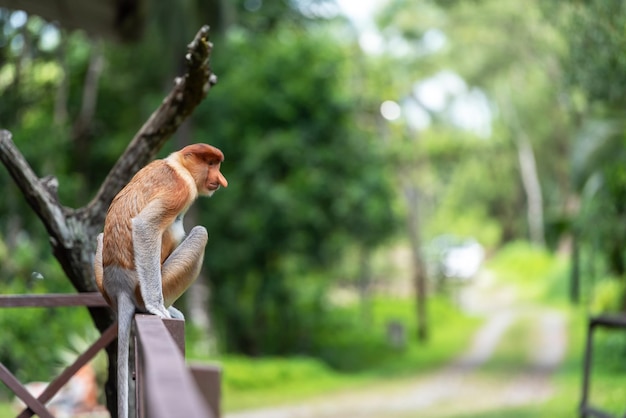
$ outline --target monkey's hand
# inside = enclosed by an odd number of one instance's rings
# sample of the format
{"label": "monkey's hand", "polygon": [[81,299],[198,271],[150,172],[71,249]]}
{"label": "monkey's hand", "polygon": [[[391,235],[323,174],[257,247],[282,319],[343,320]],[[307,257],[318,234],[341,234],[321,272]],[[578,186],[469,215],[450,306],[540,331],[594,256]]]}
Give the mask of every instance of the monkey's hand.
{"label": "monkey's hand", "polygon": [[164,204],[158,200],[153,200],[131,221],[134,250],[134,261],[140,289],[144,304],[147,312],[165,318],[171,318],[171,314],[167,310],[164,305],[161,270],[161,244],[163,219],[167,217],[163,212]]}

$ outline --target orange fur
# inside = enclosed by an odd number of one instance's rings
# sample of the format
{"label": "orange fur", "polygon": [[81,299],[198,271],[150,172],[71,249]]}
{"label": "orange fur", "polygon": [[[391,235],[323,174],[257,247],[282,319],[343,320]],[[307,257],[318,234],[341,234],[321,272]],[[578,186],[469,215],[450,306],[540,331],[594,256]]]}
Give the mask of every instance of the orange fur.
{"label": "orange fur", "polygon": [[[151,163],[138,172],[114,199],[107,213],[104,230],[103,266],[116,265],[134,271],[134,255],[132,245],[132,230],[131,221],[150,201],[159,200],[163,205],[164,215],[158,227],[161,232],[165,233],[166,229],[175,219],[180,212],[191,204],[190,198],[191,192],[184,182],[164,160],[158,160]],[[161,263],[173,250],[174,245],[166,236],[162,246]]]}
{"label": "orange fur", "polygon": [[[219,170],[224,157],[220,150],[207,144],[194,144],[186,147],[172,154],[166,159],[153,161],[138,172],[113,200],[108,210],[105,222],[101,266],[117,266],[129,270],[135,270],[134,251],[132,233],[132,220],[151,202],[158,201],[162,215],[157,226],[161,234],[161,266],[178,245],[180,237],[175,237],[169,228],[180,214],[184,214],[199,194],[210,195],[220,186],[227,187],[228,183]],[[189,286],[185,274],[174,277],[163,277],[163,293],[165,299],[172,299],[172,295],[178,295]],[[96,267],[96,283],[107,301],[111,304],[111,299],[103,285],[103,272]],[[139,305],[143,307],[143,300],[138,283],[135,289],[135,297]]]}
{"label": "orange fur", "polygon": [[116,310],[118,322],[118,417],[128,418],[129,348],[133,316],[137,309],[165,318],[184,318],[182,313],[172,305],[198,276],[202,265],[208,234],[204,227],[196,226],[187,235],[184,230],[183,218],[188,208],[199,195],[211,196],[220,186],[227,187],[228,183],[219,170],[224,155],[218,149],[206,144],[194,144],[172,154],[165,159],[152,162],[138,172],[113,200],[107,213],[103,233],[98,235],[94,269],[97,285],[107,301]]}

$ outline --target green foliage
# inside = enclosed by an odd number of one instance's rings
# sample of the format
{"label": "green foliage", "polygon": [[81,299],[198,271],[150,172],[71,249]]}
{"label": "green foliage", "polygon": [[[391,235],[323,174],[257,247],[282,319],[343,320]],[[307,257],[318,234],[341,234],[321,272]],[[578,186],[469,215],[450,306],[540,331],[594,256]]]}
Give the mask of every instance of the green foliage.
{"label": "green foliage", "polygon": [[519,241],[507,245],[498,252],[487,264],[487,268],[492,271],[501,281],[515,286],[524,297],[537,301],[557,302],[562,303],[566,301],[569,276],[569,263],[543,248],[531,244],[527,242]]}
{"label": "green foliage", "polygon": [[201,202],[201,208],[210,205],[209,216],[200,215],[212,235],[219,237],[206,260],[213,290],[213,307],[226,349],[256,354],[312,353],[308,335],[315,323],[324,321],[323,290],[327,278],[309,286],[303,276],[330,268],[340,260],[343,249],[354,243],[368,247],[374,246],[393,232],[392,189],[387,179],[384,156],[372,137],[354,125],[355,106],[349,92],[345,90],[345,51],[331,43],[327,34],[309,33],[283,24],[272,37],[259,37],[245,30],[235,31],[221,45],[220,60],[215,59],[215,72],[224,75],[195,118],[196,129],[222,149],[227,157],[222,169],[230,182],[229,188],[217,196],[219,203]]}
{"label": "green foliage", "polygon": [[543,281],[548,274],[553,265],[554,260],[554,256],[546,250],[523,241],[519,241],[507,245],[501,250],[497,254],[489,263],[489,267],[493,269],[503,281],[517,283]]}
{"label": "green foliage", "polygon": [[595,345],[594,348],[594,365],[602,373],[614,375],[617,377],[626,375],[626,365],[624,365],[623,359],[626,354],[626,331],[622,329],[608,329],[598,328],[595,333],[594,338]]}
{"label": "green foliage", "polygon": [[574,85],[583,89],[590,100],[603,102],[621,107],[626,104],[626,97],[624,93],[626,86],[626,56],[623,52],[626,47],[626,35],[623,29],[626,24],[626,6],[621,2],[608,2],[600,0],[581,2],[570,2],[565,25],[567,31],[569,46],[569,55],[566,63],[568,80]]}
{"label": "green foliage", "polygon": [[[513,161],[505,156],[509,151],[507,145],[495,140],[487,141],[466,135],[460,135],[452,131],[430,130],[425,133],[421,144],[424,148],[424,154],[429,160],[429,168],[432,172],[432,182],[425,186],[426,193],[433,196],[434,203],[428,207],[429,222],[425,225],[427,237],[432,237],[453,232],[455,235],[473,237],[488,248],[492,248],[511,237],[523,234],[524,224],[518,216],[520,196],[518,189],[508,186],[517,181],[517,169]],[[491,164],[485,164],[485,160],[489,160]]]}
{"label": "green foliage", "polygon": [[[9,308],[0,309],[0,327],[3,331],[0,341],[0,361],[22,381],[47,381],[53,376],[59,363],[59,350],[68,344],[68,330],[75,334],[93,328],[86,309],[72,308]],[[16,247],[9,252],[6,248],[4,242],[0,240],[0,294],[49,293],[72,292],[70,283],[65,278],[57,262],[49,255],[42,255],[42,250],[25,236],[20,236]]]}
{"label": "green foliage", "polygon": [[606,271],[599,273],[622,277],[626,272],[626,259],[623,251],[626,233],[622,220],[626,212],[624,201],[626,195],[624,137],[623,115],[626,98],[623,92],[625,83],[626,56],[623,51],[626,44],[626,34],[623,29],[626,18],[626,8],[622,2],[606,2],[594,0],[583,2],[567,2],[562,5],[562,14],[552,16],[555,23],[566,35],[569,54],[563,58],[564,76],[570,86],[578,92],[578,96],[574,95],[570,105],[572,113],[576,114],[581,122],[573,145],[572,176],[581,195],[581,210],[574,220],[574,225],[580,237],[584,250],[602,253],[606,261]]}
{"label": "green foliage", "polygon": [[593,289],[593,295],[590,302],[590,311],[595,314],[608,313],[613,313],[623,311],[624,305],[625,286],[623,281],[617,278],[611,277],[610,278],[606,278],[596,283]]}
{"label": "green foliage", "polygon": [[[303,16],[296,6],[263,4],[263,13],[242,12],[240,25],[220,35],[211,33],[216,46],[211,61],[220,81],[193,117],[194,140],[214,143],[226,152],[224,171],[232,186],[219,194],[220,205],[202,201],[197,222],[207,225],[212,237],[206,264],[214,287],[214,308],[226,349],[251,353],[307,353],[312,348],[308,332],[324,320],[323,296],[331,274],[329,269],[341,259],[343,250],[354,246],[373,248],[395,232],[395,215],[392,210],[393,193],[383,151],[373,134],[371,121],[363,128],[358,123],[358,93],[350,89],[349,61],[355,51],[339,46],[329,33],[293,25],[293,21],[280,22],[277,16]],[[189,4],[169,13],[162,7],[151,11],[145,38],[137,44],[123,45],[93,42],[80,33],[62,34],[61,45],[49,54],[37,45],[45,21],[30,16],[27,25],[34,25],[25,46],[2,49],[7,58],[0,70],[0,122],[13,132],[14,140],[38,175],[54,174],[60,181],[59,196],[63,204],[74,208],[86,203],[137,129],[162,100],[163,90],[178,72],[189,30],[193,6]],[[0,231],[10,236],[27,228],[34,241],[44,242],[47,235],[5,172],[0,171],[0,186],[16,198],[0,200],[0,213],[7,215]],[[84,136],[77,138],[74,123],[81,112],[89,63],[101,48],[106,65],[98,84],[96,112]],[[12,12],[0,8],[3,46],[20,39],[20,30],[8,23]],[[67,110],[67,120],[56,121],[57,110]],[[305,272],[316,279],[301,279]],[[257,36],[262,27],[267,36]],[[7,251],[15,252],[12,242]]]}
{"label": "green foliage", "polygon": [[574,148],[576,158],[573,165],[573,172],[581,193],[582,203],[578,215],[574,220],[574,225],[586,249],[591,249],[601,254],[606,261],[607,274],[621,276],[626,273],[626,258],[623,250],[626,239],[626,228],[621,221],[626,213],[625,199],[626,195],[626,171],[623,166],[626,161],[625,143],[621,125],[609,120],[602,121],[590,121],[583,128]]}

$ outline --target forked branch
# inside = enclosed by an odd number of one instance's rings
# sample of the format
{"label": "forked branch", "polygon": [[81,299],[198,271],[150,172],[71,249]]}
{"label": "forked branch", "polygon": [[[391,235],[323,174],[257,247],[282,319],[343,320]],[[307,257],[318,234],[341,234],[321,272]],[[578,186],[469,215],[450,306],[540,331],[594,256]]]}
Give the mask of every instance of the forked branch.
{"label": "forked branch", "polygon": [[176,78],[174,86],[172,90],[137,133],[123,154],[111,170],[99,190],[96,196],[86,208],[86,217],[91,220],[93,224],[102,224],[106,210],[113,198],[137,171],[153,159],[165,143],[204,98],[212,86],[217,82],[217,78],[212,72],[209,66],[209,59],[213,44],[208,39],[209,27],[203,26],[188,47],[188,52],[185,56],[187,71],[184,76]]}

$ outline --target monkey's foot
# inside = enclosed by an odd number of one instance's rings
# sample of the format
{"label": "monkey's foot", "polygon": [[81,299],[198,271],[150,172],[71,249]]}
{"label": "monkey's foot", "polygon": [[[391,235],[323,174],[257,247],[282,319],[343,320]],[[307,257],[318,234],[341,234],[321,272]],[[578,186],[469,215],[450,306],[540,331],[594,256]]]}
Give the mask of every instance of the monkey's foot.
{"label": "monkey's foot", "polygon": [[146,306],[146,311],[151,314],[158,316],[164,319],[170,319],[173,317],[172,316],[168,310],[166,310],[164,306]]}
{"label": "monkey's foot", "polygon": [[171,306],[167,308],[167,309],[173,319],[179,319],[183,320],[185,319],[183,313],[173,306]]}

